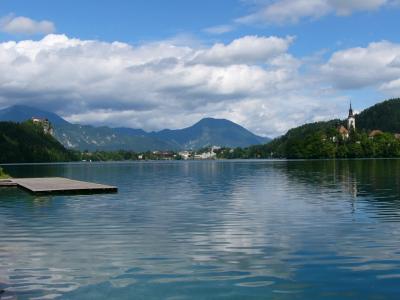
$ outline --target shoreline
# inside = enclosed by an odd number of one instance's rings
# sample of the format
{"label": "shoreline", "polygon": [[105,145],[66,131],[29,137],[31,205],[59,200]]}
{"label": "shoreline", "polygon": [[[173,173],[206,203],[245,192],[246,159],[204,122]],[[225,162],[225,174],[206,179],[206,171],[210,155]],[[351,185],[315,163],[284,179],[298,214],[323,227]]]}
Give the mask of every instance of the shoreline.
{"label": "shoreline", "polygon": [[[400,160],[400,157],[386,157],[370,158],[315,158],[311,159],[305,158],[295,158],[297,159],[289,158],[253,158],[213,159],[191,160],[130,160],[100,161],[84,162],[76,161],[54,162],[37,162],[15,163],[0,163],[0,169],[2,165],[3,166],[28,165],[63,165],[67,164],[76,165],[88,165],[111,164],[138,163],[153,163],[157,162],[162,163],[184,163],[215,162],[240,162],[249,161],[253,162],[272,161],[280,162],[287,161],[293,162],[300,161],[342,161],[381,160]],[[6,174],[7,177],[1,177],[0,175],[0,180],[5,179],[13,179],[10,175]]]}
{"label": "shoreline", "polygon": [[13,178],[5,172],[1,167],[0,165],[0,180],[5,180]]}

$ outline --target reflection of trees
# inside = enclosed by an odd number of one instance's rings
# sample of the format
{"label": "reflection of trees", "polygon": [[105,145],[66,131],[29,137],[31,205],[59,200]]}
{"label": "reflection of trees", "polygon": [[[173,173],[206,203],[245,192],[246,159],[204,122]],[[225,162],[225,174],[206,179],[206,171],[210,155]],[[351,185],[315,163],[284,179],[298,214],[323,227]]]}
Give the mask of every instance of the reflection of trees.
{"label": "reflection of trees", "polygon": [[318,189],[327,189],[331,191],[334,189],[345,192],[352,197],[351,201],[352,207],[360,197],[369,203],[385,208],[389,206],[396,209],[396,213],[400,208],[400,160],[396,159],[367,159],[365,160],[326,160],[304,161],[288,161],[284,164],[280,165],[276,165],[276,167],[285,169],[287,173],[288,178],[294,182],[306,184],[313,186]]}

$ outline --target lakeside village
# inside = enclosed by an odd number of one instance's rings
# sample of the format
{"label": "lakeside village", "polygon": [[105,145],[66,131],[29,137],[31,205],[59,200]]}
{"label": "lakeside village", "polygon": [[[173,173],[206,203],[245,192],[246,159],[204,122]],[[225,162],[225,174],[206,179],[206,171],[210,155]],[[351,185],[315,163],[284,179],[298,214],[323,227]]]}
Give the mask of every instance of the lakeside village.
{"label": "lakeside village", "polygon": [[[98,151],[92,152],[86,151],[82,152],[82,161],[89,161],[87,162],[96,161],[119,160],[211,160],[218,159],[219,154],[225,149],[216,145],[211,147],[207,147],[196,151],[188,150],[176,152],[174,151],[155,151],[139,152],[139,153],[123,150],[111,152],[103,151]],[[233,149],[227,150],[233,152]]]}
{"label": "lakeside village", "polygon": [[[400,154],[400,149],[393,149],[394,143],[386,140],[384,132],[378,129],[371,130],[367,133],[361,130],[362,134],[356,131],[356,117],[350,104],[348,116],[345,122],[336,123],[337,125],[327,131],[316,130],[314,127],[316,123],[307,124],[291,130],[287,134],[276,139],[265,145],[256,145],[245,148],[235,148],[223,147],[215,145],[196,150],[172,151],[157,151],[137,152],[125,150],[113,151],[82,151],[71,150],[84,162],[101,161],[146,160],[207,160],[241,158],[319,158],[386,157],[398,157]],[[43,129],[44,133],[54,136],[54,130],[50,122],[47,119],[31,118],[32,123],[40,125]],[[293,130],[301,132],[301,128],[309,126],[314,128],[311,135],[300,134],[299,138],[293,138]],[[400,133],[391,134],[393,140],[400,145]],[[378,149],[374,143],[378,145],[385,144],[385,149]],[[321,124],[327,124],[332,121],[321,122]],[[384,138],[383,142],[379,141]]]}

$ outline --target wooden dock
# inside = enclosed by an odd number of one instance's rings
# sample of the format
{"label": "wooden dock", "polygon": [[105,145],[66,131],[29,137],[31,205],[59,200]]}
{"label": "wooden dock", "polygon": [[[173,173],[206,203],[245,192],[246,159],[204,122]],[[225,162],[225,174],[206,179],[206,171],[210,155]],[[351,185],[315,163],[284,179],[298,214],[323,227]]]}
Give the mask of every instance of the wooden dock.
{"label": "wooden dock", "polygon": [[57,177],[45,177],[41,178],[21,178],[17,179],[15,178],[3,180],[0,180],[0,186],[17,186],[22,188],[33,194],[81,194],[104,193],[115,193],[118,191],[117,187],[100,184],[81,181],[73,180],[65,178]]}
{"label": "wooden dock", "polygon": [[1,179],[0,182],[0,187],[4,187],[17,186],[18,184],[14,182],[10,179]]}

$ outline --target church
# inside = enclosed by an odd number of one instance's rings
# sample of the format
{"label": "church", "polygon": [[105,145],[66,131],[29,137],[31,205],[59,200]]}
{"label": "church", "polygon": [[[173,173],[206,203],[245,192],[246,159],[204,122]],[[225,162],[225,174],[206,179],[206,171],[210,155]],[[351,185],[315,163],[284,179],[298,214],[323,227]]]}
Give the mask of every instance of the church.
{"label": "church", "polygon": [[356,130],[355,115],[354,115],[351,103],[350,101],[349,115],[348,113],[347,124],[347,128],[342,125],[338,128],[339,133],[341,134],[343,138],[347,138],[349,137],[349,133],[350,131],[354,131]]}

